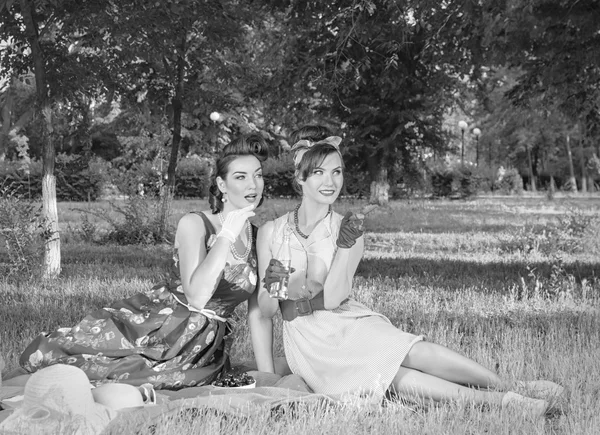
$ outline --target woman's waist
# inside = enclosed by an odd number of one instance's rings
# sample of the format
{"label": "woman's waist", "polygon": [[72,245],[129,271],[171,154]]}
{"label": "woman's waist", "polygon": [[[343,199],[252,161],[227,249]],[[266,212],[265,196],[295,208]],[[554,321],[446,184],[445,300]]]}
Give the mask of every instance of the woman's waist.
{"label": "woman's waist", "polygon": [[201,309],[190,304],[189,303],[184,293],[175,291],[171,291],[171,294],[176,303],[185,307],[192,312],[197,312],[202,314],[209,318],[222,321],[226,321],[234,313],[235,309],[240,302],[217,298],[211,298]]}
{"label": "woman's waist", "polygon": [[318,281],[314,280],[296,279],[298,280],[290,280],[288,287],[288,299],[296,300],[301,299],[310,299],[314,297],[323,291],[323,284]]}

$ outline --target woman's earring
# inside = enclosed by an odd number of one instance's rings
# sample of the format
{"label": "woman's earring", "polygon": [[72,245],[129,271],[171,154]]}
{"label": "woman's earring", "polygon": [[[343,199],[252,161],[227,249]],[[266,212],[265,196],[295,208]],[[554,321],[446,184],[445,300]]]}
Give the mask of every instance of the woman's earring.
{"label": "woman's earring", "polygon": [[221,200],[224,203],[226,203],[228,200],[226,196],[226,192],[225,194],[224,192]]}

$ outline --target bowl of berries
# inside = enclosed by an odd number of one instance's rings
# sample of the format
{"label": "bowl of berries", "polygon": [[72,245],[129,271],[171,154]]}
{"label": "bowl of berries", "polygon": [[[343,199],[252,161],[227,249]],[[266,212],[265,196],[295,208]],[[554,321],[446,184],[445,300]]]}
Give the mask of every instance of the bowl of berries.
{"label": "bowl of berries", "polygon": [[244,372],[245,373],[229,373],[222,375],[211,383],[214,387],[221,388],[248,389],[256,387],[256,382],[254,378],[250,375]]}

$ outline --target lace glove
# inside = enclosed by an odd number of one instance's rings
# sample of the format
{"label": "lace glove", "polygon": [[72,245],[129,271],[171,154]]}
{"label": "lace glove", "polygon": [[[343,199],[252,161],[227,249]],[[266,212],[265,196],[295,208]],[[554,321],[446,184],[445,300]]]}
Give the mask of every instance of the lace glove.
{"label": "lace glove", "polygon": [[355,214],[350,211],[348,211],[342,220],[338,236],[336,243],[339,248],[349,249],[354,245],[357,239],[363,235],[364,231],[363,223],[364,221],[364,214]]}
{"label": "lace glove", "polygon": [[292,266],[288,272],[280,261],[276,259],[271,259],[267,268],[265,272],[265,277],[263,278],[264,286],[268,292],[272,284],[281,280],[281,278],[288,276],[296,270]]}
{"label": "lace glove", "polygon": [[247,207],[235,210],[228,213],[222,225],[221,231],[218,233],[217,237],[223,237],[227,239],[233,244],[237,238],[244,227],[247,219],[255,215],[254,209],[255,207],[253,203]]}

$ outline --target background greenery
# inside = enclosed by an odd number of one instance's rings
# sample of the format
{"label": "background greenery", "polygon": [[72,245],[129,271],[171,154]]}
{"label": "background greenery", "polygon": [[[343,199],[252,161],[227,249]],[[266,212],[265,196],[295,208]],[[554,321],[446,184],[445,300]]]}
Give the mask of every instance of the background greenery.
{"label": "background greenery", "polygon": [[[59,157],[57,168],[59,199],[94,199],[115,188],[124,195],[135,189],[157,190],[157,182],[178,182],[175,194],[180,197],[205,196],[205,162],[236,135],[258,130],[269,141],[274,156],[285,155],[289,133],[302,124],[321,123],[345,138],[343,152],[353,178],[348,180],[348,193],[384,203],[387,196],[467,196],[477,191],[553,189],[595,191],[600,180],[600,118],[599,113],[600,7],[595,0],[480,0],[476,1],[386,0],[338,0],[326,2],[298,0],[220,1],[166,0],[151,4],[140,0],[83,2],[78,0],[1,0],[0,9],[0,159],[11,163],[0,167],[0,180],[16,181],[24,192],[39,196],[42,150],[51,143]],[[281,174],[290,168],[281,163],[281,172],[272,171],[272,194],[290,195]],[[376,182],[386,193],[378,196],[370,183]],[[50,117],[40,116],[42,105]]]}

